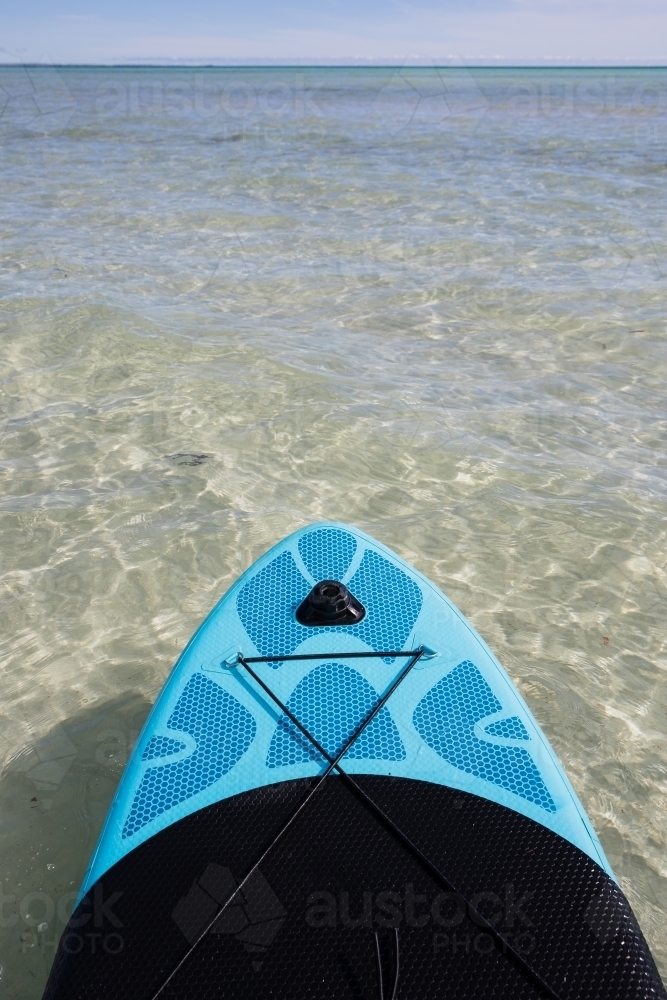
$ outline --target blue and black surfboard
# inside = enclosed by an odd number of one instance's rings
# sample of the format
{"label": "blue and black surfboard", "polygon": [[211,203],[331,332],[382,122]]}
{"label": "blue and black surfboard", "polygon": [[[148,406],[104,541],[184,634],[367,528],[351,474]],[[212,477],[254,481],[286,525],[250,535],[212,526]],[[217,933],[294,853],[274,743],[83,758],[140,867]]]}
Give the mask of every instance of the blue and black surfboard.
{"label": "blue and black surfboard", "polygon": [[493,654],[455,607],[428,580],[383,546],[356,529],[330,522],[310,526],[285,539],[254,564],[221,600],[190,641],[165,685],[132,754],[87,871],[77,906],[60,943],[45,995],[46,1000],[196,1000],[268,997],[280,1000],[427,1000],[431,998],[593,1000],[665,1000],[666,995],[651,955],[580,803],[533,716]]}

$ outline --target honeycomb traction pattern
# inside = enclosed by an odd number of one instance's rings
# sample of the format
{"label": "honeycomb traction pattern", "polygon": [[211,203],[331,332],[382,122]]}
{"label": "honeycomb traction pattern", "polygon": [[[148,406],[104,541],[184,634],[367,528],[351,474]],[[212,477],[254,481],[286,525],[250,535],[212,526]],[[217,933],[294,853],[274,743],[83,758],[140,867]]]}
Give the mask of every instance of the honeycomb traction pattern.
{"label": "honeycomb traction pattern", "polygon": [[167,736],[152,736],[149,740],[143,753],[141,759],[147,761],[173,755],[185,749],[186,745],[180,741]]}
{"label": "honeycomb traction pattern", "polygon": [[[237,612],[245,630],[261,656],[291,655],[304,640],[316,634],[343,632],[357,636],[359,640],[376,650],[402,648],[420,612],[423,600],[421,589],[404,572],[374,551],[367,549],[357,570],[348,585],[349,589],[366,608],[366,616],[360,624],[351,626],[308,627],[300,625],[294,617],[295,610],[311,589],[290,552],[283,552],[253,577],[241,590],[237,597]],[[271,665],[277,669],[279,662]]]}
{"label": "honeycomb traction pattern", "polygon": [[[237,597],[237,613],[248,635],[262,656],[288,655],[316,629],[310,630],[296,622],[293,613],[312,588],[296,565],[291,552],[283,552],[253,577],[241,590]],[[277,668],[280,664],[271,664]]]}
{"label": "honeycomb traction pattern", "polygon": [[349,589],[361,601],[368,613],[361,624],[350,629],[373,649],[402,649],[421,610],[423,598],[420,587],[397,567],[372,550],[366,549],[359,567],[349,584]]}
{"label": "honeycomb traction pattern", "polygon": [[122,832],[123,839],[129,838],[154,818],[208,787],[229,771],[245,753],[256,735],[256,722],[246,708],[213,681],[196,673],[188,681],[167,723],[168,728],[189,734],[197,741],[196,750],[187,758],[174,762],[152,766],[145,772],[135,796]]}
{"label": "honeycomb traction pattern", "polygon": [[[346,664],[328,663],[316,667],[300,681],[287,702],[287,706],[331,756],[335,756],[370,712],[379,699],[379,695],[356,669]],[[346,759],[374,759],[405,760],[406,752],[396,726],[387,707],[383,707],[347,753]],[[279,721],[271,741],[266,760],[267,767],[275,768],[312,760],[321,761],[320,755],[284,714]]]}
{"label": "honeycomb traction pattern", "polygon": [[301,536],[298,545],[299,553],[308,571],[316,582],[325,579],[342,580],[356,551],[357,543],[353,535],[340,529],[330,528],[320,528]]}
{"label": "honeycomb traction pattern", "polygon": [[490,724],[484,728],[484,732],[493,736],[509,739],[524,740],[529,741],[530,737],[523,723],[520,718],[514,716],[509,718],[500,720]]}
{"label": "honeycomb traction pattern", "polygon": [[[378,993],[373,930],[386,935],[391,925],[398,925],[400,948],[399,1000],[544,1000],[544,994],[472,922],[463,909],[338,778],[331,776],[262,862],[259,870],[287,916],[269,946],[260,954],[247,954],[241,941],[227,934],[207,935],[161,995],[166,1000],[240,1000],[269,996],[274,1000],[376,1000]],[[417,845],[518,949],[560,1000],[667,1000],[651,956],[622,892],[598,865],[567,841],[528,818],[484,798],[424,782],[377,776],[356,776],[360,785]],[[172,913],[210,864],[227,868],[239,876],[247,872],[312,786],[308,779],[271,785],[217,803],[188,816],[141,844],[110,869],[77,907],[60,943],[43,1000],[89,1000],[113,995],[114,1000],[149,1000],[189,946]],[[91,949],[84,933],[92,924],[95,897],[108,902],[95,926],[97,948]]]}
{"label": "honeycomb traction pattern", "polygon": [[414,727],[426,744],[450,764],[465,772],[504,788],[539,806],[549,812],[555,812],[556,807],[531,756],[523,747],[505,746],[480,740],[474,733],[473,726],[482,719],[501,710],[502,706],[476,666],[471,661],[463,661],[433,687],[418,704],[413,715]]}

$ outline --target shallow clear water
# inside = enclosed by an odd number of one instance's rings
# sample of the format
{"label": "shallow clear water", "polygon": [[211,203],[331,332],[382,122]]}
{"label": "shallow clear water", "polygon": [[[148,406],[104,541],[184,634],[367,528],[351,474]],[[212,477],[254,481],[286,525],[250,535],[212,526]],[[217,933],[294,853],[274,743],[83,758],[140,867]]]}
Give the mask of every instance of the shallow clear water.
{"label": "shallow clear water", "polygon": [[667,304],[667,71],[367,70],[246,70],[32,69],[0,68],[2,158],[0,512],[1,576],[0,827],[3,867],[0,955],[3,997],[40,998],[54,949],[131,744],[172,663],[200,620],[242,571],[272,543],[304,523],[323,518],[352,522],[392,547],[435,581],[472,621],[514,678],[555,748],[586,807],[662,970],[667,977],[667,654],[665,649]]}

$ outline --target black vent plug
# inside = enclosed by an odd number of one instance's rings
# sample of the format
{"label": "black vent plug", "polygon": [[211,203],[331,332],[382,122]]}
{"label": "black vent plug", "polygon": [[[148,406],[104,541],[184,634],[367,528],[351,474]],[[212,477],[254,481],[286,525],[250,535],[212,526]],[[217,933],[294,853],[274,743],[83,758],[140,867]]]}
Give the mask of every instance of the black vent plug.
{"label": "black vent plug", "polygon": [[352,625],[361,622],[365,616],[365,609],[343,584],[334,580],[323,580],[315,585],[309,594],[299,606],[296,612],[296,618],[299,623],[305,626],[340,625]]}

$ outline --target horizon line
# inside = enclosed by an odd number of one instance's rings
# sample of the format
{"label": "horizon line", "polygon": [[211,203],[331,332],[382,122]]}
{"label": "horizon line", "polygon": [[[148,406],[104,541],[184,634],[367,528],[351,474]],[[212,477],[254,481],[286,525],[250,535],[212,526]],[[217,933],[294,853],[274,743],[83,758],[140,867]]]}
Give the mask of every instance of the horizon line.
{"label": "horizon line", "polygon": [[[358,62],[351,61],[302,63],[295,62],[191,61],[173,59],[168,61],[152,60],[132,62],[122,60],[110,62],[74,62],[0,61],[0,68],[22,67],[39,68],[88,68],[92,69],[133,68],[178,69],[219,69],[223,68],[238,69],[398,69],[456,69],[462,66],[468,69],[613,69],[619,70],[642,69],[667,69],[667,56],[664,62],[638,63],[612,63],[564,62],[544,59],[541,63],[502,61],[495,59],[467,62],[460,57],[448,57],[447,62],[409,62],[405,61],[377,62],[369,60]],[[461,61],[452,65],[453,58]]]}

